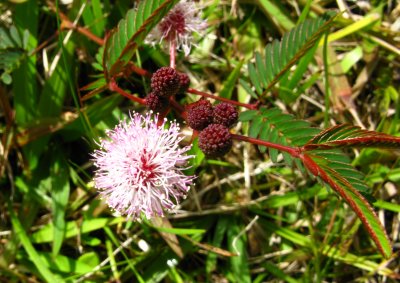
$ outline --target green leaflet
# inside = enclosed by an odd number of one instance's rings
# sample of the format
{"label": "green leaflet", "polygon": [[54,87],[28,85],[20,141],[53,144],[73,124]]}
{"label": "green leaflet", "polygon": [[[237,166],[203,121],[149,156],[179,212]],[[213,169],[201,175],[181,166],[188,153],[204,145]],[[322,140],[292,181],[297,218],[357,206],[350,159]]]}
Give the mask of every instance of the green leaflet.
{"label": "green leaflet", "polygon": [[[316,154],[311,154],[305,153],[304,156],[307,157],[303,160],[307,168],[315,175],[319,177],[344,199],[353,210],[359,218],[379,250],[385,258],[389,258],[392,254],[392,249],[390,241],[385,231],[372,207],[353,184],[355,177],[354,178],[343,171],[343,167],[337,166],[338,168],[332,165],[330,161]],[[362,185],[361,180],[359,185]]]}
{"label": "green leaflet", "polygon": [[300,24],[289,32],[284,35],[281,41],[276,40],[266,46],[264,52],[264,59],[259,52],[255,52],[255,63],[248,62],[249,78],[252,84],[255,88],[258,95],[264,95],[271,87],[275,85],[284,74],[313,46],[314,46],[321,37],[328,29],[332,23],[333,18],[333,14],[326,14],[319,18],[305,21]]}
{"label": "green leaflet", "polygon": [[[240,121],[250,121],[249,136],[284,145],[297,146],[302,146],[313,137],[321,131],[319,129],[311,127],[310,124],[306,121],[296,119],[293,115],[282,113],[281,109],[275,108],[268,109],[261,107],[259,111],[251,110],[242,112],[239,117]],[[268,150],[272,160],[276,163],[277,157],[277,150]],[[285,155],[285,161],[290,165],[292,165],[292,157]],[[260,150],[265,153],[266,148],[261,146]]]}
{"label": "green leaflet", "polygon": [[107,79],[112,77],[122,71],[134,54],[138,46],[143,42],[145,38],[152,29],[169,11],[180,0],[147,0],[145,1],[140,1],[137,8],[128,11],[125,18],[120,21],[118,25],[110,34],[107,38],[105,45],[105,49],[103,57],[103,67],[105,71],[105,75]]}

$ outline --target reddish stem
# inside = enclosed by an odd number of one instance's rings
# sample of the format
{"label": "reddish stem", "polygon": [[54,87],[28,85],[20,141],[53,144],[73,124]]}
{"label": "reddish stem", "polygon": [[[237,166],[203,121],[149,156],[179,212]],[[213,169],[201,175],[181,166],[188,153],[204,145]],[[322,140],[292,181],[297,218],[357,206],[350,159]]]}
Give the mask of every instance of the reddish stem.
{"label": "reddish stem", "polygon": [[31,56],[35,54],[44,48],[54,39],[55,39],[55,37],[59,35],[59,31],[57,29],[57,31],[43,42],[32,51],[30,51],[32,52],[28,55]]}
{"label": "reddish stem", "polygon": [[301,153],[301,149],[297,147],[292,147],[278,144],[269,142],[262,140],[245,136],[233,134],[231,134],[232,138],[234,139],[252,143],[253,144],[264,146],[269,147],[267,148],[272,148],[289,153],[292,157],[297,158],[299,158]]}
{"label": "reddish stem", "polygon": [[170,42],[170,67],[174,69],[175,69],[176,63],[176,43],[175,39],[172,39]]}
{"label": "reddish stem", "polygon": [[65,18],[62,23],[62,27],[75,30],[79,33],[85,36],[89,39],[98,44],[99,45],[104,45],[104,41],[103,39],[98,37],[91,32],[87,29],[79,26],[74,26],[72,22]]}
{"label": "reddish stem", "polygon": [[55,5],[51,2],[47,0],[47,3],[52,10],[57,13],[57,11],[62,21],[61,26],[61,28],[64,28],[73,29],[85,36],[96,43],[100,45],[104,45],[104,40],[98,37],[91,32],[87,29],[82,27],[76,26],[74,26],[73,22],[71,22],[67,15],[56,9]]}
{"label": "reddish stem", "polygon": [[127,98],[135,102],[137,102],[143,105],[145,105],[145,99],[140,98],[135,96],[131,94],[126,92],[120,88],[119,87],[114,79],[111,79],[110,83],[109,81],[109,88],[111,91],[115,91]]}
{"label": "reddish stem", "polygon": [[216,96],[214,95],[199,91],[195,89],[189,88],[187,91],[190,93],[203,96],[204,97],[211,98],[217,100],[226,102],[230,104],[247,108],[253,110],[257,110],[259,105],[259,102],[258,102],[254,104],[249,104],[243,103],[225,98]]}
{"label": "reddish stem", "polygon": [[186,116],[184,107],[182,107],[179,103],[178,104],[172,96],[169,101],[169,102],[174,109],[177,110],[182,117],[182,118],[186,120]]}
{"label": "reddish stem", "polygon": [[[251,110],[257,110],[260,104],[260,102],[259,101],[253,104],[249,104],[243,103],[225,98],[216,96],[214,95],[199,91],[195,89],[191,88],[190,87],[187,91],[187,92],[205,97],[210,98],[217,100],[222,101],[229,103],[233,105],[244,107]],[[129,65],[132,71],[139,75],[151,77],[151,73],[150,73],[145,70],[133,65],[134,64]]]}
{"label": "reddish stem", "polygon": [[139,75],[147,77],[151,77],[153,75],[149,72],[148,71],[136,66],[131,62],[129,62],[128,66],[130,70],[131,71]]}

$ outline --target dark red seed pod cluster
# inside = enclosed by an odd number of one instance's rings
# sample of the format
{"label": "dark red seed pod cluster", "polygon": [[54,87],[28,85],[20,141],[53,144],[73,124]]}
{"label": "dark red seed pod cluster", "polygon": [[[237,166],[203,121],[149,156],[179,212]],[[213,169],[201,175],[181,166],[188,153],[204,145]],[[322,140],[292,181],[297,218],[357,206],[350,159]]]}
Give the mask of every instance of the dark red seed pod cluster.
{"label": "dark red seed pod cluster", "polygon": [[187,116],[187,122],[190,127],[195,130],[200,131],[207,127],[208,125],[212,123],[213,119],[213,108],[211,104],[208,100],[203,99],[188,105],[186,108]]}
{"label": "dark red seed pod cluster", "polygon": [[146,107],[151,110],[155,112],[161,113],[165,111],[169,105],[168,98],[163,97],[159,96],[155,93],[154,92],[150,92],[147,96],[145,101],[146,103]]}
{"label": "dark red seed pod cluster", "polygon": [[219,157],[225,155],[232,148],[232,138],[228,128],[232,127],[237,122],[238,118],[238,113],[235,107],[227,103],[219,103],[216,107],[212,107],[211,103],[208,100],[202,99],[194,103],[190,104],[186,107],[187,119],[187,123],[192,129],[200,131],[199,138],[199,147],[208,157]]}
{"label": "dark red seed pod cluster", "polygon": [[190,79],[187,75],[182,73],[178,73],[174,68],[168,67],[162,67],[155,72],[152,76],[151,81],[151,91],[146,98],[146,104],[147,108],[156,112],[161,112],[167,109],[169,104],[169,97],[177,94],[186,92],[188,88],[190,83]]}
{"label": "dark red seed pod cluster", "polygon": [[152,76],[151,81],[151,87],[153,92],[162,97],[169,97],[176,94],[178,91],[180,86],[179,81],[179,76],[175,69],[168,67],[162,67],[155,72]]}
{"label": "dark red seed pod cluster", "polygon": [[214,111],[213,122],[217,124],[221,124],[229,128],[231,128],[238,120],[238,112],[235,107],[230,104],[224,102],[219,104],[214,107]]}
{"label": "dark red seed pod cluster", "polygon": [[188,90],[190,83],[190,79],[188,75],[184,73],[178,73],[179,77],[180,88],[178,92],[179,94],[183,94]]}
{"label": "dark red seed pod cluster", "polygon": [[211,124],[199,133],[199,147],[207,156],[212,157],[220,157],[224,155],[229,152],[232,146],[232,138],[228,128],[226,126],[219,124]]}

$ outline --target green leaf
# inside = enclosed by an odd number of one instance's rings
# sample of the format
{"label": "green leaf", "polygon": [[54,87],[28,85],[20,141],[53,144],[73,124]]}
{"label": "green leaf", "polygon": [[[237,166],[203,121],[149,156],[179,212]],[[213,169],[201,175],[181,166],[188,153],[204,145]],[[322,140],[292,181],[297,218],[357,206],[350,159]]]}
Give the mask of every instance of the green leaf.
{"label": "green leaf", "polygon": [[107,80],[120,72],[121,72],[128,63],[138,47],[144,40],[148,34],[179,0],[148,0],[144,1],[140,1],[137,8],[129,10],[125,18],[120,21],[118,25],[110,34],[107,38],[105,45],[105,49],[103,59],[103,67],[105,71]]}
{"label": "green leaf", "polygon": [[310,48],[314,46],[326,30],[331,26],[333,18],[333,14],[325,14],[320,18],[305,21],[289,32],[285,34],[280,42],[276,40],[266,46],[264,51],[265,55],[265,60],[262,60],[258,53],[255,54],[255,63],[248,63],[249,77],[256,90],[259,95],[265,94],[270,88],[276,84],[279,80],[294,64],[300,60],[304,54],[308,52]]}
{"label": "green leaf", "polygon": [[244,111],[239,114],[239,120],[243,122],[249,121],[251,120],[257,115],[258,111],[256,110],[246,110],[248,111]]}
{"label": "green leaf", "polygon": [[[223,215],[222,215],[218,217],[218,221],[215,230],[214,236],[212,242],[212,246],[219,247],[220,247],[227,229],[229,226],[229,218]],[[215,253],[208,253],[206,263],[206,267],[207,274],[211,274],[216,268],[217,258],[217,254]]]}
{"label": "green leaf", "polygon": [[73,54],[75,46],[71,40],[65,47],[63,55],[67,57],[66,58],[68,64],[65,64],[61,59],[59,62],[51,76],[46,82],[43,88],[40,98],[39,104],[37,107],[39,111],[39,115],[42,117],[46,117],[53,116],[51,117],[59,116],[62,110],[64,104],[64,100],[68,89],[68,81],[69,77],[68,74],[73,70],[74,64]]}
{"label": "green leaf", "polygon": [[225,98],[230,99],[235,86],[238,79],[241,73],[240,72],[243,62],[240,62],[231,73],[228,77],[224,84],[223,89],[219,92],[219,96]]}
{"label": "green leaf", "polygon": [[13,210],[11,203],[8,203],[9,212],[11,220],[12,225],[16,236],[20,239],[23,247],[28,255],[30,260],[34,263],[39,272],[47,282],[64,282],[60,278],[56,278],[49,270],[43,260],[39,257],[38,253],[33,246],[20,221]]}
{"label": "green leaf", "polygon": [[[242,112],[240,115],[240,121],[250,121],[249,136],[284,145],[297,146],[302,146],[313,137],[321,131],[319,129],[311,127],[309,123],[306,121],[296,119],[293,115],[286,114],[277,108],[271,108],[269,109],[262,107],[258,110],[253,110]],[[278,152],[273,149],[268,149],[272,161],[276,162]],[[293,161],[291,156],[286,155],[285,162],[290,161],[288,165],[292,165]],[[265,147],[260,147],[261,152],[265,151]]]}
{"label": "green leaf", "polygon": [[284,6],[281,1],[271,0],[257,0],[258,4],[263,11],[277,23],[275,24],[280,26],[278,27],[282,27],[287,30],[291,29],[294,25],[289,12]]}
{"label": "green leaf", "polygon": [[[382,268],[382,263],[378,263],[350,253],[346,253],[344,256],[340,249],[333,246],[322,243],[321,252],[328,257],[342,262],[373,273],[377,273],[382,275],[389,276],[394,275],[394,271],[389,268]],[[294,231],[293,232],[293,227],[288,228],[279,226],[267,220],[260,216],[258,223],[267,231],[271,233],[275,233],[285,239],[300,246],[307,248],[312,248],[313,244],[309,236],[303,235]]]}
{"label": "green leaf", "polygon": [[169,228],[163,227],[151,226],[155,229],[161,232],[163,232],[178,235],[183,235],[198,234],[202,234],[206,232],[205,230],[201,229],[195,229],[177,228]]}
{"label": "green leaf", "polygon": [[334,126],[323,131],[311,139],[304,147],[305,150],[326,149],[345,147],[368,147],[391,148],[395,148],[400,149],[400,138],[378,132],[361,129],[360,127],[347,124]]}
{"label": "green leaf", "polygon": [[1,79],[4,84],[8,85],[12,83],[12,78],[8,73],[4,73],[1,75]]}
{"label": "green leaf", "polygon": [[265,269],[276,277],[283,281],[291,283],[297,283],[302,281],[297,281],[297,280],[287,274],[274,264],[269,262],[266,262],[262,264]]}
{"label": "green leaf", "polygon": [[[101,99],[91,104],[85,109],[83,109],[81,115],[86,115],[90,123],[94,127],[101,121],[109,117],[113,110],[123,101],[123,96],[116,94]],[[81,121],[79,119],[75,119],[73,122],[64,127],[62,131],[63,136],[65,140],[73,140],[79,138],[83,135],[87,135],[87,133],[82,125]]]}
{"label": "green leaf", "polygon": [[[36,55],[31,55],[21,62],[17,69],[13,70],[13,81],[14,105],[17,125],[23,126],[32,121],[36,116],[38,100],[40,92],[38,91],[37,82]],[[20,42],[28,42],[26,50],[33,50],[37,45],[37,34],[39,18],[39,5],[38,1],[31,0],[15,6],[15,10],[13,12],[14,23],[20,34],[26,34],[25,30],[28,30],[30,35],[28,40],[24,39]]]}
{"label": "green leaf", "polygon": [[301,157],[306,168],[314,175],[320,178],[342,197],[353,210],[359,218],[376,245],[378,249],[385,258],[389,258],[392,254],[392,249],[390,241],[374,210],[368,202],[352,184],[349,180],[344,177],[339,171],[331,167],[331,163],[327,159],[312,153],[304,153]]}
{"label": "green leaf", "polygon": [[247,93],[251,96],[256,99],[258,99],[258,95],[252,90],[250,85],[245,81],[243,79],[239,79],[239,82],[240,84]]}
{"label": "green leaf", "polygon": [[78,261],[72,258],[66,256],[60,255],[55,256],[51,253],[41,252],[39,255],[40,259],[52,270],[65,273],[72,274],[70,273],[77,274],[83,274],[91,272],[95,266],[88,265],[81,261]]}
{"label": "green leaf", "polygon": [[69,178],[69,171],[68,164],[63,155],[60,151],[56,151],[53,156],[52,166],[50,171],[51,177],[51,188],[52,204],[54,232],[53,248],[52,252],[54,256],[57,255],[61,248],[64,238],[66,229],[65,212],[67,207],[69,196],[70,191]]}
{"label": "green leaf", "polygon": [[[81,223],[73,221],[67,222],[66,227],[66,231],[65,238],[68,238],[76,236],[79,234],[83,234],[91,232],[102,228],[107,225],[113,225],[124,222],[126,220],[122,217],[117,218],[98,218],[87,220],[85,220]],[[31,238],[33,243],[43,243],[50,242],[54,241],[54,224],[50,223],[38,231],[32,234]]]}
{"label": "green leaf", "polygon": [[229,246],[229,250],[234,253],[238,253],[238,256],[230,257],[230,262],[233,280],[244,283],[251,282],[250,272],[248,264],[248,260],[246,252],[247,239],[246,238],[245,233],[240,237],[240,233],[242,229],[239,225],[237,220],[234,219],[230,224],[227,231],[227,234]]}

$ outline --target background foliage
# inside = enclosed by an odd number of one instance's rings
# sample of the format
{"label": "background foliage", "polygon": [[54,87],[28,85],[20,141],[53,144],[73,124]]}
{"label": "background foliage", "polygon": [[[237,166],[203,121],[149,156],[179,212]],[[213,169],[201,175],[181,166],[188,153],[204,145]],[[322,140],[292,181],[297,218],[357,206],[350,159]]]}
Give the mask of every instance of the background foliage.
{"label": "background foliage", "polygon": [[[286,166],[288,157],[272,150],[236,142],[231,154],[219,160],[205,159],[195,144],[192,150],[196,157],[192,171],[199,177],[189,197],[169,219],[172,228],[159,228],[157,223],[128,221],[112,214],[97,196],[91,182],[93,170],[90,154],[104,130],[112,127],[132,109],[142,111],[143,107],[104,89],[102,39],[111,29],[128,24],[120,21],[133,6],[135,1],[76,1],[67,4],[28,0],[21,3],[5,2],[1,4],[0,49],[1,154],[0,159],[0,279],[5,282],[274,282],[347,282],[351,281],[394,282],[399,276],[399,261],[396,255],[387,260],[382,258],[356,216],[334,193],[312,178],[305,178],[303,171]],[[293,140],[298,132],[288,131],[308,126],[324,128],[339,123],[348,123],[399,137],[400,102],[399,97],[399,9],[393,2],[377,1],[358,3],[350,1],[322,2],[317,4],[312,1],[200,1],[204,6],[203,14],[209,23],[208,33],[187,58],[178,56],[177,68],[191,76],[191,87],[243,102],[260,96],[264,106],[256,117],[265,127],[254,126],[250,111],[241,115],[242,124],[234,129],[250,136],[260,136],[281,142],[277,129]],[[394,251],[398,252],[400,212],[398,190],[400,183],[399,152],[369,149],[346,151],[355,161],[336,157],[340,163],[350,163],[362,173],[358,178],[353,171],[351,177],[365,181],[375,198],[374,207],[392,242]],[[286,68],[287,61],[280,55],[278,42],[272,42],[307,19],[317,18],[329,10],[343,11],[334,21],[324,53],[321,40],[316,47],[304,46],[304,55]],[[106,73],[114,75],[132,57],[135,65],[151,72],[170,63],[167,54],[160,48],[140,44],[133,52],[112,48],[117,54],[105,54]],[[133,73],[121,86],[142,98],[148,92],[149,79]],[[261,56],[269,52],[278,59],[272,75],[254,80],[255,74],[268,66],[260,63]],[[308,123],[280,129],[284,125],[269,125],[264,118],[278,115],[282,120],[305,119]],[[128,42],[132,36],[116,32],[110,34]],[[281,73],[280,84],[271,87],[272,76]],[[182,104],[199,99],[193,95],[179,98]],[[94,37],[71,27],[75,20],[78,27],[88,29]],[[135,29],[144,23],[129,13],[127,19],[135,20]],[[152,9],[142,11],[145,16],[164,1],[153,1]],[[79,89],[89,84],[84,93]],[[177,1],[165,1],[170,6]],[[324,61],[329,71],[324,73]],[[135,40],[144,41],[140,34]]]}

